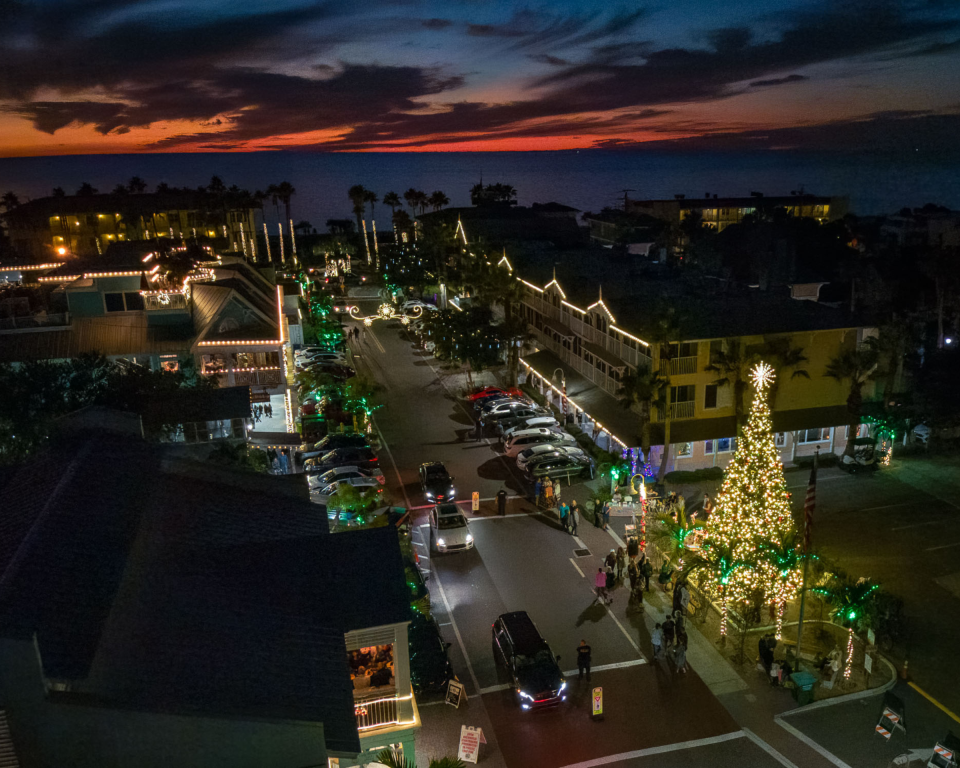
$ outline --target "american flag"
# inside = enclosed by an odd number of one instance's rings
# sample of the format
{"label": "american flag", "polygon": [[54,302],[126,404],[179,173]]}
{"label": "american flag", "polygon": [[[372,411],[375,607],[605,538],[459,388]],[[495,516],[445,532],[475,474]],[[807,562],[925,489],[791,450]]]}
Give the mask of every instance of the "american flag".
{"label": "american flag", "polygon": [[813,514],[816,504],[816,485],[818,466],[818,460],[819,450],[815,454],[811,473],[806,494],[804,506],[804,553],[809,552],[813,525]]}

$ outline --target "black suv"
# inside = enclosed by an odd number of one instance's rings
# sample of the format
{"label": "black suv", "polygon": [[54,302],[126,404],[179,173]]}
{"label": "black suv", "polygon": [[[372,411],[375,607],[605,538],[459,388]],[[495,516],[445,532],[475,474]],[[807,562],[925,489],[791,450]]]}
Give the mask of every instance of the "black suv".
{"label": "black suv", "polygon": [[448,473],[444,465],[440,462],[427,462],[420,466],[419,473],[422,490],[426,500],[433,503],[437,503],[445,501],[454,501],[456,492],[452,477]]}
{"label": "black suv", "polygon": [[523,710],[558,704],[566,699],[566,682],[558,663],[560,656],[555,656],[533,622],[524,610],[500,615],[493,625],[493,643],[511,675],[517,701]]}

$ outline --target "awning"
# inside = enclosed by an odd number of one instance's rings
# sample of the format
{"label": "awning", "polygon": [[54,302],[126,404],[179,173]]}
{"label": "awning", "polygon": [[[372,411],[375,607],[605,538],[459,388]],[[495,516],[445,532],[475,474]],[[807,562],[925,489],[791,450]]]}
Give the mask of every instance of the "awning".
{"label": "awning", "polygon": [[603,347],[593,342],[583,341],[583,347],[584,349],[605,363],[615,368],[626,368],[627,364],[615,354],[607,350]]}
{"label": "awning", "polygon": [[563,337],[568,338],[573,338],[574,333],[567,325],[548,317],[543,317],[543,325]]}

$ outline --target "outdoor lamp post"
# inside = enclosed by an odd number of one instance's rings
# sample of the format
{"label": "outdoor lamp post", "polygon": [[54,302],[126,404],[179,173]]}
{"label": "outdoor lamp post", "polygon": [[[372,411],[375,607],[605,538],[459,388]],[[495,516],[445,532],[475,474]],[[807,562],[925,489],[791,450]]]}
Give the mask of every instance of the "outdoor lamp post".
{"label": "outdoor lamp post", "polygon": [[641,500],[640,531],[640,548],[641,552],[645,552],[646,537],[645,539],[647,507],[647,496],[645,484],[645,479],[643,474],[636,474],[631,479],[631,484],[637,477],[641,478],[640,492]]}
{"label": "outdoor lamp post", "polygon": [[557,367],[553,373],[551,379],[551,383],[559,371],[562,386],[561,407],[561,415],[565,416],[567,412],[567,390],[565,374],[561,368]]}

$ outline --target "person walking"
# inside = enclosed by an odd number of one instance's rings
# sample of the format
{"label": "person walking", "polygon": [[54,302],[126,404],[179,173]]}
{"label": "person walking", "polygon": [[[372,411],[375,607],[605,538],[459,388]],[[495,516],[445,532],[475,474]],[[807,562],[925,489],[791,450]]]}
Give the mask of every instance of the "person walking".
{"label": "person walking", "polygon": [[690,599],[690,592],[685,581],[681,586],[680,595],[680,609],[683,615],[687,615]]}
{"label": "person walking", "polygon": [[658,659],[662,650],[664,637],[660,623],[656,623],[654,631],[651,634],[651,641],[653,649],[653,659]]}
{"label": "person walking", "polygon": [[534,485],[534,496],[533,501],[538,507],[540,503],[540,498],[543,484],[540,478],[537,478]]}
{"label": "person walking", "polygon": [[674,662],[678,673],[686,674],[687,670],[686,654],[687,650],[687,636],[685,632],[678,632],[677,639],[677,643],[674,652]]}
{"label": "person walking", "polygon": [[608,567],[605,574],[608,600],[607,599],[608,604],[612,603],[612,592],[615,586],[616,580],[615,574],[612,568]]}
{"label": "person walking", "polygon": [[618,547],[616,553],[616,577],[619,582],[622,582],[626,563],[626,556],[623,547]]}
{"label": "person walking", "polygon": [[602,566],[598,568],[598,572],[595,578],[595,588],[599,602],[604,603],[607,599],[607,593],[606,589],[607,579]]}
{"label": "person walking", "polygon": [[616,553],[614,549],[611,549],[606,557],[605,556],[604,563],[605,567],[610,568],[612,571],[616,566]]}
{"label": "person walking", "polygon": [[482,441],[483,437],[483,426],[482,422],[479,417],[476,423],[475,434],[475,438],[476,442]]}
{"label": "person walking", "polygon": [[586,675],[587,682],[590,682],[591,676],[591,648],[583,638],[577,649],[577,662],[580,680]]}
{"label": "person walking", "polygon": [[650,590],[650,578],[653,572],[652,564],[650,562],[645,553],[642,553],[641,560],[639,566],[640,575],[644,578],[644,591],[647,592]]}
{"label": "person walking", "polygon": [[580,515],[580,510],[575,499],[571,504],[569,517],[571,530],[570,531],[571,535],[576,536],[578,535],[578,527]]}
{"label": "person walking", "polygon": [[630,559],[627,567],[627,571],[632,593],[636,591],[640,581],[640,576],[636,561]]}
{"label": "person walking", "polygon": [[549,509],[553,507],[554,501],[554,496],[553,485],[549,477],[546,477],[544,483],[544,493],[545,501],[544,506]]}
{"label": "person walking", "polygon": [[559,478],[553,480],[553,493],[556,503],[560,503],[561,493],[561,486]]}
{"label": "person walking", "polygon": [[602,528],[602,505],[600,499],[595,497],[594,502],[594,519],[593,523],[595,528]]}
{"label": "person walking", "polygon": [[501,488],[496,495],[498,514],[503,518],[506,514],[507,494],[505,490]]}
{"label": "person walking", "polygon": [[609,526],[610,518],[610,502],[608,501],[603,504],[602,512],[603,514],[603,530],[607,530]]}
{"label": "person walking", "polygon": [[569,533],[569,509],[565,502],[558,503],[559,516],[560,522],[565,532]]}
{"label": "person walking", "polygon": [[662,625],[662,632],[664,640],[664,646],[668,648],[673,645],[675,638],[675,622],[669,614]]}

